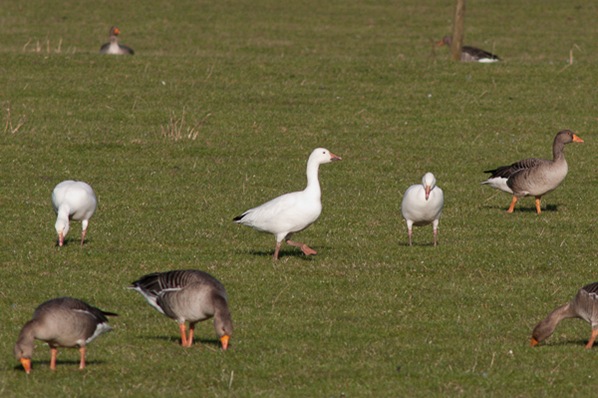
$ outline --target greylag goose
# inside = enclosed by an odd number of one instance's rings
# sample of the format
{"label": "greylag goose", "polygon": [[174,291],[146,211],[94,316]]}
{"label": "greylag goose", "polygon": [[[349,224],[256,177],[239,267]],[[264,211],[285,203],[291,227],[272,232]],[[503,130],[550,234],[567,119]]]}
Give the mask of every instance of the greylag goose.
{"label": "greylag goose", "polygon": [[587,349],[591,349],[598,334],[598,282],[594,282],[581,288],[570,302],[553,310],[548,316],[537,324],[532,332],[531,347],[535,346],[552,335],[556,327],[563,319],[570,318],[580,318],[591,324],[592,330],[590,338],[585,347]]}
{"label": "greylag goose", "polygon": [[57,219],[55,224],[55,228],[58,235],[58,242],[59,246],[63,246],[65,238],[70,228],[70,220],[82,221],[82,227],[81,244],[83,246],[89,221],[96,209],[97,205],[97,199],[93,190],[89,184],[81,181],[66,180],[58,184],[54,189],[52,193],[52,202],[54,210],[57,214]]}
{"label": "greylag goose", "polygon": [[315,148],[310,155],[307,164],[307,185],[304,190],[285,194],[269,201],[257,207],[248,210],[233,219],[234,222],[251,227],[261,232],[266,232],[275,235],[276,241],[276,246],[273,257],[276,261],[279,257],[279,253],[283,239],[287,244],[300,248],[305,255],[313,255],[318,253],[304,243],[289,240],[293,234],[305,229],[317,220],[321,213],[322,208],[321,199],[321,190],[318,177],[319,165],[342,159],[323,148]]}
{"label": "greylag goose", "polygon": [[[143,295],[150,305],[163,314],[178,322],[181,336],[181,346],[190,347],[193,342],[195,324],[213,317],[215,330],[221,342],[223,350],[227,350],[229,340],[233,330],[232,320],[228,307],[226,291],[222,283],[208,273],[198,270],[176,270],[166,272],[149,274],[132,283],[130,287]],[[187,338],[185,322],[189,321],[189,334]]]}
{"label": "greylag goose", "polygon": [[437,245],[438,226],[444,203],[443,192],[441,188],[436,186],[436,180],[433,174],[429,172],[422,177],[422,183],[410,186],[405,193],[401,205],[401,212],[407,224],[409,245],[412,246],[412,230],[413,226],[422,226],[432,223],[433,229],[433,245]]}
{"label": "greylag goose", "polygon": [[118,36],[120,32],[119,28],[115,26],[111,27],[109,35],[110,39],[109,43],[103,44],[100,49],[100,54],[126,55],[134,55],[134,50],[127,46],[118,43]]}
{"label": "greylag goose", "polygon": [[527,196],[534,196],[537,214],[541,214],[541,197],[557,188],[566,177],[568,169],[564,154],[564,145],[572,142],[583,143],[582,139],[570,130],[563,130],[556,135],[553,144],[553,160],[531,158],[522,160],[507,166],[501,166],[496,169],[484,171],[492,175],[486,180],[481,183],[514,195],[507,213],[512,213],[519,198]]}
{"label": "greylag goose", "polygon": [[57,347],[79,347],[80,355],[80,370],[85,368],[86,345],[100,335],[111,330],[106,316],[117,316],[117,314],[103,311],[80,300],[68,297],[62,297],[49,300],[39,305],[33,314],[33,318],[24,325],[14,347],[14,355],[21,363],[28,375],[31,369],[31,359],[33,352],[35,339],[46,342],[50,346],[51,352],[50,369],[55,370],[56,366]]}
{"label": "greylag goose", "polygon": [[[461,54],[461,62],[468,62],[491,63],[500,61],[500,58],[496,55],[481,49],[475,47],[467,46],[463,46]],[[450,48],[452,41],[452,36],[446,36],[436,44],[439,46],[443,46],[446,45]]]}

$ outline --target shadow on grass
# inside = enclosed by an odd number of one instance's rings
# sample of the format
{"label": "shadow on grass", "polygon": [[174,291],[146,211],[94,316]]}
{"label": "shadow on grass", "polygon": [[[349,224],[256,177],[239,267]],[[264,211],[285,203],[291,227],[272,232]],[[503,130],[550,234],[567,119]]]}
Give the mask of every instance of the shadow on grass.
{"label": "shadow on grass", "polygon": [[[138,336],[139,339],[150,340],[154,340],[170,342],[180,346],[181,341],[179,336],[149,335]],[[200,345],[198,344],[214,346],[220,348],[221,344],[218,339],[205,339],[194,337],[194,345]]]}
{"label": "shadow on grass", "polygon": [[[61,360],[57,359],[56,364],[57,369],[64,365],[66,367],[73,366],[77,371],[80,363],[80,359],[74,360],[67,360],[69,359]],[[50,360],[32,360],[31,363],[32,369],[32,373],[36,368],[43,369],[49,369],[50,365]],[[90,366],[99,365],[108,363],[107,361],[101,360],[87,360],[86,358],[85,365],[86,363],[86,368]],[[19,370],[24,372],[22,365],[18,364],[12,368],[17,371]]]}
{"label": "shadow on grass", "polygon": [[[541,343],[538,347],[563,347],[561,346],[579,347],[584,348],[586,344],[587,344],[589,340],[587,339],[570,339],[566,340],[563,340],[551,342],[545,342]],[[595,343],[593,347],[595,348],[593,349],[598,349],[598,345]]]}
{"label": "shadow on grass", "polygon": [[[67,246],[72,243],[71,242],[76,242],[72,244],[77,246],[81,246],[80,241],[80,239],[73,238],[75,239],[65,239],[63,242],[63,247],[66,246]],[[89,244],[93,241],[92,239],[88,239],[86,238],[84,242],[83,247]],[[59,245],[59,241],[57,240],[56,239],[55,246],[56,247],[60,247]]]}
{"label": "shadow on grass", "polygon": [[[523,207],[516,206],[513,213],[536,213],[536,209],[535,206],[527,207],[529,206],[521,206]],[[549,204],[542,208],[542,212],[554,212],[558,211],[558,205],[553,204]],[[502,210],[505,214],[508,207],[500,206],[484,205],[483,208],[485,209],[489,209]]]}
{"label": "shadow on grass", "polygon": [[[279,260],[280,260],[286,257],[291,257],[300,258],[307,261],[311,261],[312,258],[317,257],[317,255],[306,256],[306,255],[302,253],[300,249],[294,250],[290,250],[292,249],[286,250],[282,249],[279,253]],[[272,259],[274,252],[273,250],[264,251],[262,250],[253,250],[245,251],[237,250],[236,253],[239,254],[249,254],[254,256],[263,257],[267,257]]]}

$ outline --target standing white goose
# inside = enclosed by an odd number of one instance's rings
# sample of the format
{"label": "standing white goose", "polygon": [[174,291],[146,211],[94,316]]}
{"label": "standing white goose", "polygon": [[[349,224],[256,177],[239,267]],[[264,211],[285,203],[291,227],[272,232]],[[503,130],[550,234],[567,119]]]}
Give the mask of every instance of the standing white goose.
{"label": "standing white goose", "polygon": [[432,223],[433,227],[433,245],[437,245],[438,226],[443,207],[444,200],[442,189],[436,186],[436,180],[433,174],[429,172],[422,177],[422,184],[413,185],[408,188],[404,195],[401,206],[401,211],[403,216],[407,223],[409,244],[412,245],[412,225],[419,226],[427,225]]}
{"label": "standing white goose", "polygon": [[553,160],[533,158],[524,159],[510,165],[498,167],[497,169],[484,171],[492,175],[480,184],[486,184],[513,195],[511,203],[507,212],[512,213],[519,198],[531,195],[535,196],[535,203],[537,214],[541,214],[541,197],[557,188],[565,178],[568,172],[568,167],[564,153],[564,146],[570,142],[583,143],[582,139],[570,130],[563,130],[556,134],[553,143]]}
{"label": "standing white goose", "polygon": [[65,238],[70,228],[70,220],[82,221],[82,227],[81,244],[83,246],[89,221],[96,209],[97,205],[97,199],[93,190],[89,184],[81,181],[66,180],[58,184],[54,189],[52,193],[52,202],[54,210],[57,214],[57,219],[55,224],[55,228],[58,235],[58,242],[59,246],[63,246]]}
{"label": "standing white goose", "polygon": [[14,355],[21,363],[25,371],[29,374],[31,369],[31,359],[33,352],[35,339],[47,342],[51,349],[51,355],[50,370],[56,370],[57,347],[79,347],[80,355],[80,370],[85,368],[86,345],[100,335],[111,330],[106,316],[117,316],[117,314],[103,311],[80,300],[68,297],[62,297],[49,300],[39,305],[33,314],[33,318],[24,325],[14,347]]}
{"label": "standing white goose", "polygon": [[114,25],[110,30],[109,35],[110,39],[109,43],[103,44],[100,49],[100,54],[126,55],[134,55],[134,50],[128,46],[124,45],[118,43],[118,36],[120,33],[120,29]]}
{"label": "standing white goose", "polygon": [[[213,317],[215,330],[220,339],[223,350],[227,349],[229,340],[233,330],[232,320],[228,307],[226,291],[222,283],[208,273],[198,270],[176,270],[165,272],[148,274],[135,281],[130,288],[136,290],[144,296],[150,305],[163,314],[178,322],[181,335],[181,346],[190,347],[193,342],[194,331],[196,323]],[[189,321],[189,335],[187,338],[185,322]]]}
{"label": "standing white goose", "polygon": [[313,255],[318,253],[304,243],[289,240],[293,234],[303,230],[316,221],[320,215],[322,210],[320,185],[318,177],[319,165],[342,159],[323,148],[315,148],[310,155],[307,164],[307,185],[304,190],[285,194],[269,201],[257,207],[248,210],[233,219],[233,221],[253,228],[259,231],[274,234],[276,239],[276,246],[273,258],[277,261],[283,239],[287,244],[300,248],[305,255]]}

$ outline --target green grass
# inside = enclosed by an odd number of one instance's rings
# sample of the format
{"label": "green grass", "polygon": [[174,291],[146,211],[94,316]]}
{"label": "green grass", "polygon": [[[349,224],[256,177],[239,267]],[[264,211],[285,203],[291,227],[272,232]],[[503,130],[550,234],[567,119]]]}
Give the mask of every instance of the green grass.
{"label": "green grass", "polygon": [[[506,61],[496,65],[454,64],[444,49],[433,50],[430,43],[451,31],[452,4],[409,2],[281,2],[260,0],[249,2],[118,3],[3,4],[0,14],[0,177],[0,281],[0,395],[7,396],[42,394],[49,396],[399,396],[580,396],[594,393],[597,350],[583,350],[591,328],[581,321],[565,321],[545,344],[532,350],[528,345],[532,327],[552,309],[570,299],[581,286],[596,279],[597,164],[593,133],[596,127],[595,86],[598,58],[593,29],[597,7],[583,2],[483,2],[467,4],[466,42],[499,54]],[[211,321],[199,325],[200,344],[186,350],[177,345],[177,324],[158,313],[125,286],[146,272],[195,267],[212,273],[227,286],[235,328],[229,351],[219,352]],[[115,330],[90,344],[86,371],[77,371],[78,351],[62,349],[56,373],[49,371],[49,349],[38,343],[31,375],[26,376],[11,353],[20,329],[40,302],[60,295],[71,295],[121,315],[110,321]],[[318,256],[305,258],[294,248],[284,247],[279,263],[271,262],[274,238],[231,223],[235,215],[274,196],[304,187],[306,156],[319,145],[343,157],[344,161],[320,167],[324,210],[317,223],[296,237],[318,250]],[[529,156],[549,157],[553,136],[564,127],[576,131],[587,143],[566,146],[569,174],[562,186],[543,200],[544,214],[536,216],[531,198],[520,201],[514,214],[504,214],[511,197],[478,184],[486,177],[481,171]],[[56,248],[50,194],[56,183],[70,178],[88,181],[99,196],[99,210],[91,220],[86,247],[77,246],[80,224],[73,225],[65,248]],[[432,227],[416,228],[411,248],[399,209],[403,191],[428,171],[432,171],[446,195],[438,248],[431,247]],[[102,57],[96,53],[114,22],[122,28],[122,42],[136,49],[135,57]],[[169,122],[186,115],[180,140],[168,137]],[[573,48],[574,64],[567,64]]]}

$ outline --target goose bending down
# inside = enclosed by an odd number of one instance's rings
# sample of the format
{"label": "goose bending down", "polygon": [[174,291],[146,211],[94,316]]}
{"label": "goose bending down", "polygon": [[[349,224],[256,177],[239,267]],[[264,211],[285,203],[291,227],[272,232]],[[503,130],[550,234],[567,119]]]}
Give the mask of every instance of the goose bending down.
{"label": "goose bending down", "polygon": [[[497,62],[501,60],[497,55],[491,53],[481,49],[475,47],[467,46],[463,46],[461,53],[461,62],[469,62],[490,63]],[[452,36],[446,36],[438,42],[437,41],[437,46],[442,46],[446,45],[450,47],[452,43]]]}
{"label": "goose bending down", "polygon": [[307,162],[307,185],[304,190],[285,194],[269,201],[257,207],[248,210],[233,219],[234,222],[251,227],[261,232],[266,232],[275,235],[276,241],[276,246],[273,258],[277,261],[283,239],[288,245],[299,247],[305,255],[313,255],[318,253],[304,243],[290,240],[293,234],[305,229],[317,220],[321,213],[322,208],[321,199],[321,190],[318,177],[319,165],[342,159],[323,148],[317,148],[312,151]]}
{"label": "goose bending down", "polygon": [[111,41],[102,45],[100,49],[100,54],[126,55],[134,55],[134,50],[127,46],[118,43],[118,36],[120,33],[120,29],[114,25],[110,30],[109,36]]}
{"label": "goose bending down", "polygon": [[413,185],[408,188],[404,195],[401,206],[401,212],[407,224],[409,245],[412,246],[412,230],[413,226],[423,226],[432,223],[433,229],[433,245],[437,245],[438,226],[444,203],[443,192],[441,188],[436,186],[436,180],[433,174],[429,172],[422,177],[422,184]]}
{"label": "goose bending down", "polygon": [[[223,350],[228,349],[228,343],[233,331],[232,319],[228,308],[227,295],[224,287],[221,282],[209,274],[199,270],[176,270],[166,272],[149,274],[132,283],[130,287],[143,295],[150,305],[163,314],[178,322],[181,336],[181,346],[190,347],[193,342],[195,324],[213,317],[215,330],[221,342]],[[187,338],[185,322],[189,321],[189,334]]]}
{"label": "goose bending down", "polygon": [[591,324],[592,332],[589,340],[585,347],[587,349],[591,349],[598,334],[598,282],[594,282],[581,288],[570,302],[553,310],[548,316],[537,324],[532,332],[531,347],[535,346],[552,335],[556,327],[563,319],[570,318],[580,318]]}
{"label": "goose bending down", "polygon": [[86,345],[100,335],[111,330],[106,316],[117,316],[117,314],[103,311],[80,300],[68,297],[62,297],[49,300],[39,305],[33,314],[33,318],[24,325],[14,347],[14,355],[21,363],[28,375],[31,369],[31,359],[33,352],[35,339],[46,342],[50,346],[51,352],[50,369],[55,370],[58,347],[79,347],[80,355],[80,370],[85,368]]}
{"label": "goose bending down", "polygon": [[93,190],[89,184],[81,181],[66,180],[58,184],[54,189],[52,193],[52,202],[54,210],[57,214],[57,219],[55,224],[55,228],[58,235],[58,242],[59,246],[63,246],[65,238],[70,228],[70,220],[82,221],[82,227],[81,244],[83,246],[89,221],[96,209],[97,205],[97,199]]}
{"label": "goose bending down", "polygon": [[556,135],[553,144],[553,160],[531,158],[522,160],[507,166],[498,167],[497,169],[484,171],[492,175],[486,180],[481,183],[514,195],[507,213],[512,213],[519,198],[527,196],[534,196],[537,214],[541,214],[541,197],[557,188],[566,177],[568,168],[564,153],[564,145],[572,142],[583,143],[582,139],[570,130],[563,130]]}

